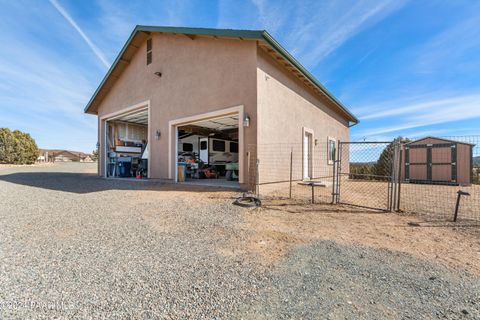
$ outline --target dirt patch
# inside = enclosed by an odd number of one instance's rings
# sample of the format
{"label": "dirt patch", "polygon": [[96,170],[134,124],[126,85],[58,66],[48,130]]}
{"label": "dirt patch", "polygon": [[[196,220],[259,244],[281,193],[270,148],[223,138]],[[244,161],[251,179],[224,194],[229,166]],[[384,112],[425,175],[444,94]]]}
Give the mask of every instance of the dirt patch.
{"label": "dirt patch", "polygon": [[[459,217],[474,220],[480,222],[480,185],[460,186],[402,183],[401,188],[401,194],[400,207],[402,211],[410,213],[416,213],[432,219],[440,219],[445,220],[452,219],[454,214],[457,197],[457,191],[461,190],[469,193],[471,195],[462,197],[459,212]],[[388,183],[381,181],[369,181],[349,179],[342,179],[340,185],[341,203],[380,209],[388,209]],[[270,198],[279,197],[286,198],[289,194],[289,183],[275,183],[277,184],[263,185],[260,186],[260,195]],[[311,188],[294,183],[292,186],[292,198],[300,201],[311,202]],[[315,201],[319,203],[323,202],[327,203],[331,201],[331,187],[317,187],[314,192],[315,196]]]}
{"label": "dirt patch", "polygon": [[292,247],[299,244],[304,243],[303,239],[296,236],[292,233],[273,230],[262,230],[254,233],[249,239],[247,246],[249,252],[252,252],[262,257],[261,263],[265,265],[269,265],[275,262],[280,258],[287,254]]}
{"label": "dirt patch", "polygon": [[268,263],[286,254],[289,248],[297,244],[309,242],[316,240],[331,240],[344,244],[360,245],[369,247],[386,249],[406,253],[433,262],[438,262],[453,268],[463,268],[473,273],[480,274],[480,224],[462,223],[458,225],[442,222],[429,222],[414,216],[403,216],[391,213],[379,213],[372,211],[362,211],[346,206],[316,205],[297,205],[286,201],[277,200],[264,202],[264,208],[244,212],[245,228],[251,232],[247,247],[250,251],[262,255]]}
{"label": "dirt patch", "polygon": [[[294,247],[320,240],[329,240],[348,245],[357,245],[375,248],[380,248],[405,253],[428,261],[445,265],[451,268],[461,268],[480,275],[480,223],[463,221],[456,224],[443,221],[428,221],[419,216],[367,210],[345,205],[310,204],[302,201],[297,202],[281,199],[264,200],[262,208],[242,210],[242,220],[229,229],[215,229],[214,233],[219,245],[218,252],[226,256],[253,255],[258,263],[265,266],[273,265],[288,254]],[[217,195],[210,195],[209,198],[215,199]]]}
{"label": "dirt patch", "polygon": [[20,168],[37,167],[49,167],[54,165],[54,163],[50,162],[37,162],[39,163],[29,164],[25,164],[21,165],[17,164],[0,164],[0,169],[7,168],[17,168],[22,169]]}
{"label": "dirt patch", "polygon": [[97,167],[86,167],[88,168],[83,168],[81,169],[81,173],[94,173],[96,174],[98,172]]}

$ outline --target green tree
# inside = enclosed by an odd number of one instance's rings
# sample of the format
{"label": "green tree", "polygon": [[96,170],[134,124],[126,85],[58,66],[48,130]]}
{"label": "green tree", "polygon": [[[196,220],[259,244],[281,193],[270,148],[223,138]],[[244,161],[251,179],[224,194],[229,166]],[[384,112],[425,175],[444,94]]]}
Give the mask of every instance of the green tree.
{"label": "green tree", "polygon": [[350,166],[350,179],[368,180],[372,180],[372,176],[375,172],[375,168],[372,164],[364,163],[351,163]]}
{"label": "green tree", "polygon": [[15,138],[13,134],[10,129],[6,128],[0,128],[0,163],[14,163],[15,145],[16,143]]}
{"label": "green tree", "polygon": [[97,161],[98,159],[98,149],[96,149],[92,151],[92,155],[91,157],[93,161]]}
{"label": "green tree", "polygon": [[22,132],[18,130],[14,130],[13,134],[16,140],[15,147],[15,153],[14,162],[18,164],[33,164],[37,159],[39,155],[39,150],[37,145],[34,139],[27,133]]}
{"label": "green tree", "polygon": [[395,147],[396,144],[401,144],[410,142],[411,140],[407,138],[401,137],[397,137],[390,143],[387,146],[382,152],[376,164],[375,163],[374,173],[375,175],[383,177],[391,176],[392,172],[392,166],[394,157]]}
{"label": "green tree", "polygon": [[473,178],[472,183],[475,184],[480,184],[480,167],[474,167],[473,170]]}
{"label": "green tree", "polygon": [[39,154],[39,150],[33,138],[27,133],[16,130],[12,132],[7,128],[0,128],[0,163],[25,164],[33,164],[37,159]]}

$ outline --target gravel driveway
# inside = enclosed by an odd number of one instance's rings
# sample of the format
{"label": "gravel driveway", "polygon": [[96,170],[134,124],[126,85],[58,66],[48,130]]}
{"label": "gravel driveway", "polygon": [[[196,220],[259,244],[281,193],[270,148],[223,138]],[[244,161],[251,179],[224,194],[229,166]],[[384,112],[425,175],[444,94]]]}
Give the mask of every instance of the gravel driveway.
{"label": "gravel driveway", "polygon": [[231,205],[235,192],[187,188],[148,182],[103,180],[92,174],[95,165],[71,163],[46,167],[0,168],[0,318],[152,318],[181,319],[242,318],[246,319],[311,318],[343,319],[348,318],[382,319],[425,318],[480,318],[480,276],[459,269],[455,270],[398,252],[339,243],[332,241],[313,241],[292,246],[284,257],[266,266],[253,251],[246,250],[245,244],[252,235],[244,220],[248,210]]}

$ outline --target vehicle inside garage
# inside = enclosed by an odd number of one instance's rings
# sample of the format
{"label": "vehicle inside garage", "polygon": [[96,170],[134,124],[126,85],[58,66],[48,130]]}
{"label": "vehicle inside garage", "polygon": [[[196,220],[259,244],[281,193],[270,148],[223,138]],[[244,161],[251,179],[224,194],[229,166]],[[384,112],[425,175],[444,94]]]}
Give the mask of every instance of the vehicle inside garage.
{"label": "vehicle inside garage", "polygon": [[106,177],[122,178],[143,179],[148,177],[148,148],[148,109],[144,109],[136,112],[126,114],[113,118],[107,119],[105,128],[106,136]]}
{"label": "vehicle inside garage", "polygon": [[239,172],[239,145],[238,114],[196,122],[195,122],[178,127],[177,154],[177,166],[178,170],[177,174],[178,182],[185,182],[195,184],[213,185],[222,186],[238,186]]}

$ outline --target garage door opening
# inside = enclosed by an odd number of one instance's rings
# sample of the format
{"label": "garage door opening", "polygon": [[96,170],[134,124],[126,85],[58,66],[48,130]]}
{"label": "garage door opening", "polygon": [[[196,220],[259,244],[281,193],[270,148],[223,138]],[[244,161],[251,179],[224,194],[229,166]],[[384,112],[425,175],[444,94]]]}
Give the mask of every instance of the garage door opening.
{"label": "garage door opening", "polygon": [[187,124],[183,124],[177,127],[177,181],[181,183],[230,187],[239,187],[239,118],[238,114],[233,114],[228,116],[198,121]]}
{"label": "garage door opening", "polygon": [[148,136],[149,138],[149,115],[148,108],[116,116],[105,121],[105,176],[111,178],[140,179],[145,179],[149,177],[148,163],[149,155]]}

